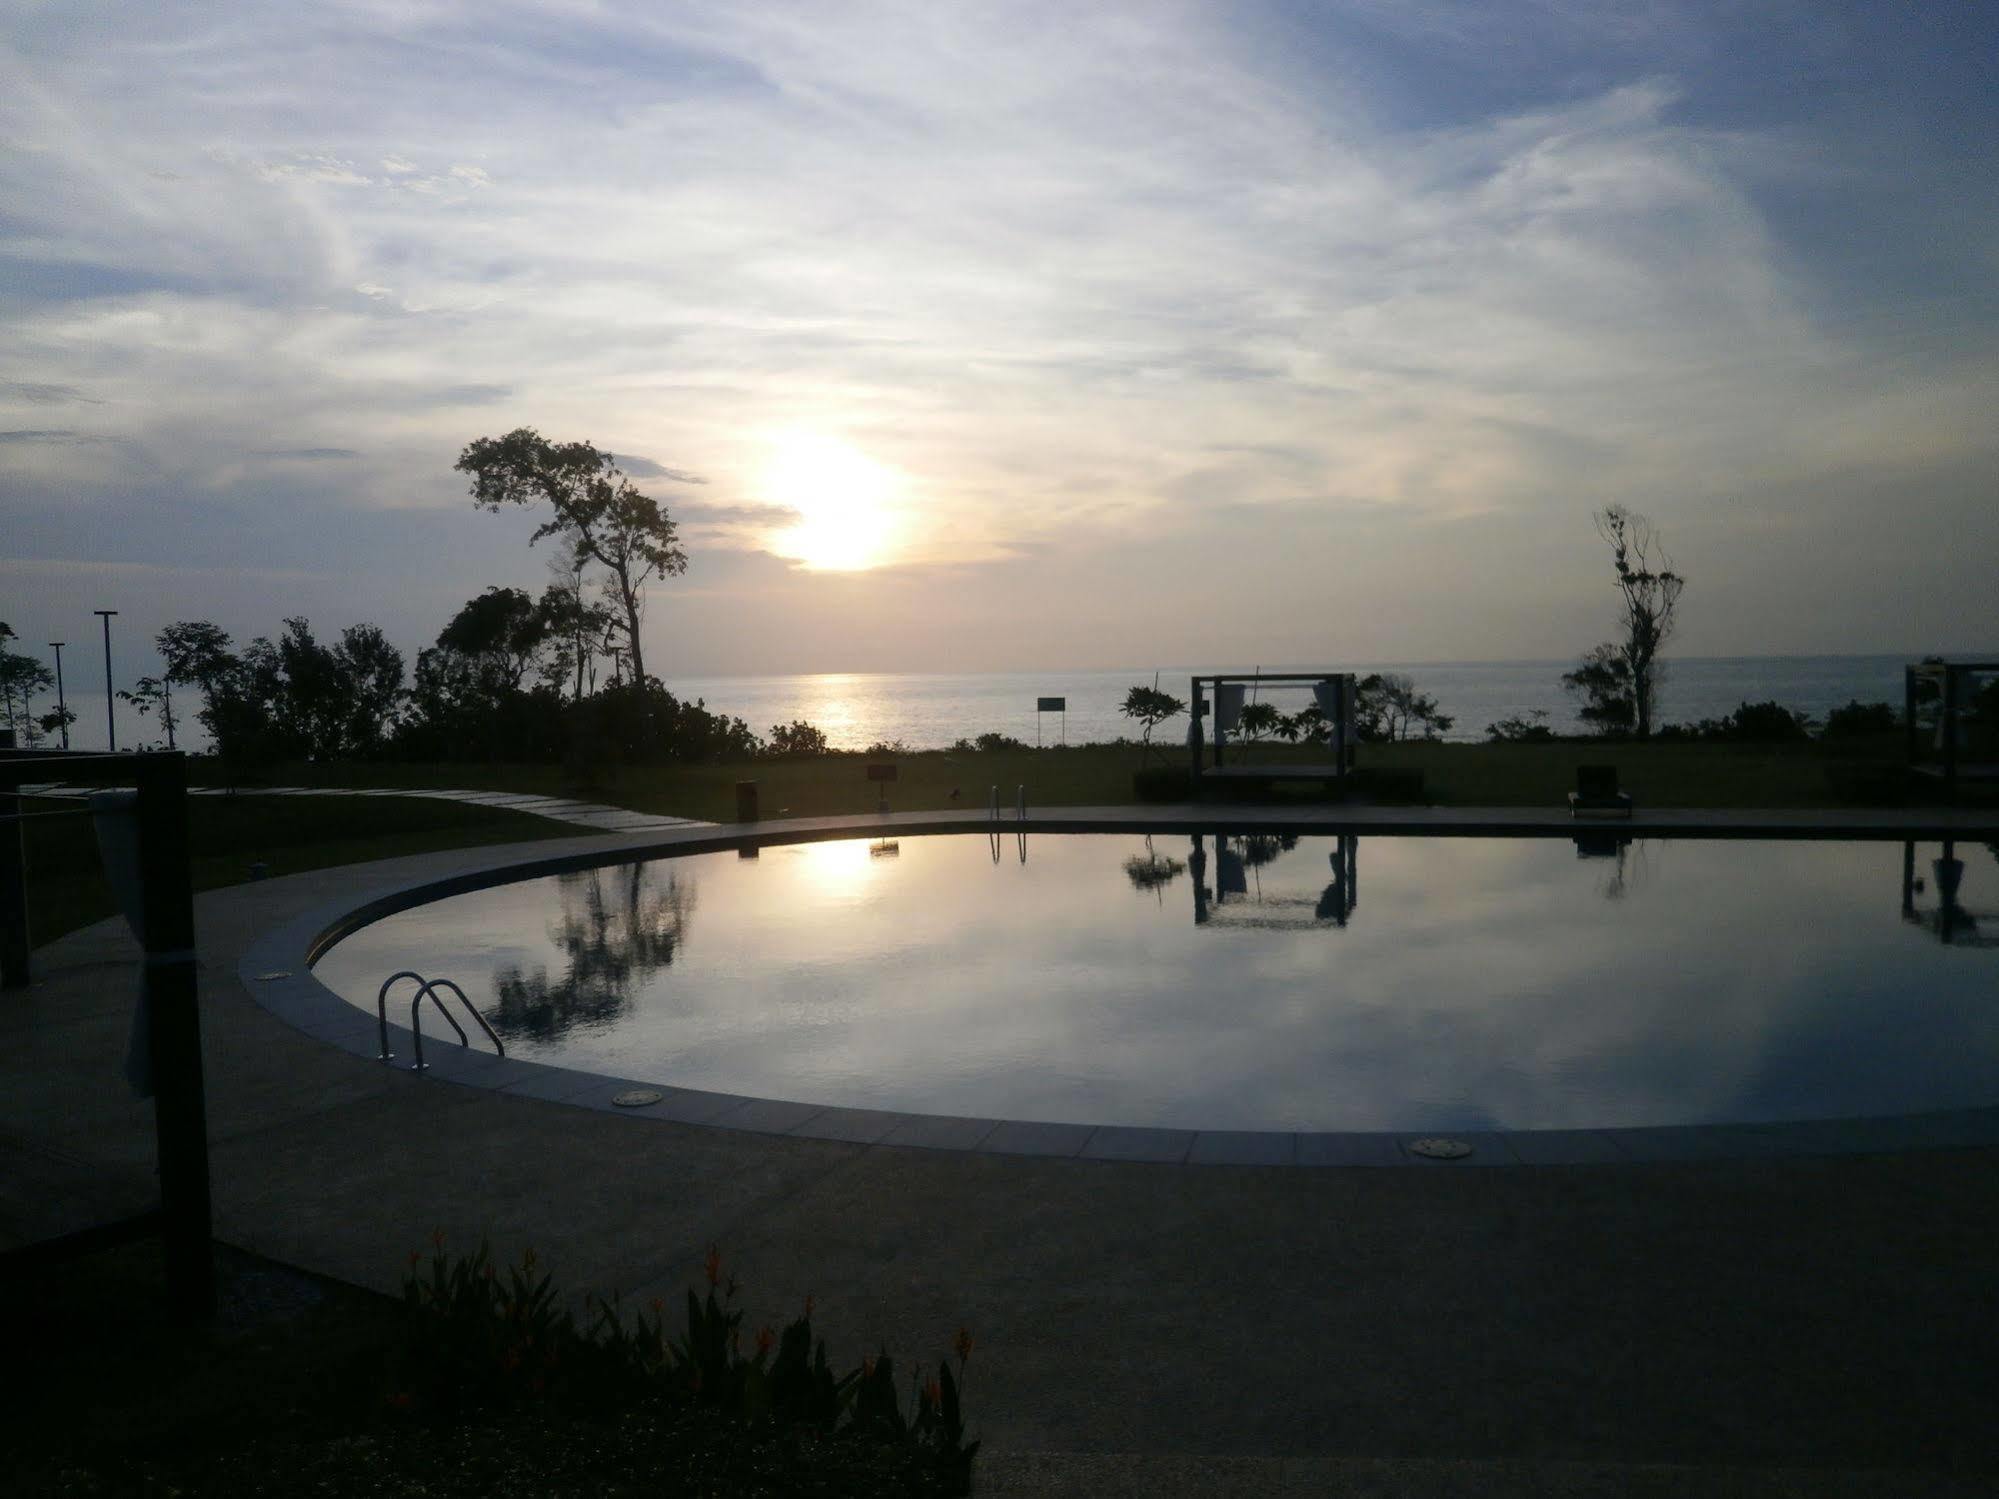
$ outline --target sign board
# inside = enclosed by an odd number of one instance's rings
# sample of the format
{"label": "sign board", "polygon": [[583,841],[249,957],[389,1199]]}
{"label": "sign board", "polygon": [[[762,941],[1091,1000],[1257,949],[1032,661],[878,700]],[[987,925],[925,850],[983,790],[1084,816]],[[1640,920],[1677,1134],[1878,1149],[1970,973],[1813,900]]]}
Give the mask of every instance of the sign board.
{"label": "sign board", "polygon": [[869,763],[866,768],[867,779],[872,782],[889,782],[896,781],[898,777],[898,767],[892,763]]}
{"label": "sign board", "polygon": [[1037,712],[1066,712],[1066,698],[1059,696],[1043,696],[1037,698]]}

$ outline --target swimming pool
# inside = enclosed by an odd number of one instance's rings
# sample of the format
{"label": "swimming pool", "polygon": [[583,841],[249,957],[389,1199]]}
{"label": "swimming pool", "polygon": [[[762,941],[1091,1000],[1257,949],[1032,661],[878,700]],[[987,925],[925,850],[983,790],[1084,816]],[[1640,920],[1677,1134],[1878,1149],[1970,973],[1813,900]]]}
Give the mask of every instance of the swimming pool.
{"label": "swimming pool", "polygon": [[662,1084],[863,1109],[1212,1130],[1519,1130],[1700,1124],[1899,1114],[1999,1102],[1999,953],[1992,941],[1999,858],[1989,845],[1681,840],[1302,836],[1258,833],[951,835],[799,843],[613,865],[458,894],[387,917],[339,941],[315,965],[318,979],[371,1014],[381,979],[411,965],[461,982],[517,1056]]}

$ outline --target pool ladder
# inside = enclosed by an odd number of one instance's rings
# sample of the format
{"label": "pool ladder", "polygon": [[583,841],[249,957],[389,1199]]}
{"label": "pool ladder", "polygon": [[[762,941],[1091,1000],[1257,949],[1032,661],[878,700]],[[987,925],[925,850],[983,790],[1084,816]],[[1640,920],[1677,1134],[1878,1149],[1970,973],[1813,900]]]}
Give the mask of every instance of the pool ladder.
{"label": "pool ladder", "polygon": [[378,992],[378,1024],[381,1062],[390,1062],[394,1055],[389,1045],[386,1003],[390,989],[403,979],[414,980],[419,987],[412,1001],[410,1026],[413,1037],[413,1059],[410,1070],[420,1072],[428,1069],[423,1059],[420,1008],[423,1000],[428,996],[438,1011],[456,1033],[461,1045],[469,1048],[469,1037],[439,995],[439,991],[447,990],[456,997],[494,1046],[497,1055],[504,1056],[504,1046],[490,1025],[457,984],[449,979],[426,979],[414,970],[402,970],[386,979]]}
{"label": "pool ladder", "polygon": [[[1000,787],[993,785],[990,791],[989,803],[990,845],[993,862],[999,863],[1001,855],[1001,834]],[[1019,784],[1016,793],[1016,820],[1019,825],[1017,836],[1020,863],[1027,861],[1027,838],[1024,824],[1027,813],[1026,791],[1024,784]]]}

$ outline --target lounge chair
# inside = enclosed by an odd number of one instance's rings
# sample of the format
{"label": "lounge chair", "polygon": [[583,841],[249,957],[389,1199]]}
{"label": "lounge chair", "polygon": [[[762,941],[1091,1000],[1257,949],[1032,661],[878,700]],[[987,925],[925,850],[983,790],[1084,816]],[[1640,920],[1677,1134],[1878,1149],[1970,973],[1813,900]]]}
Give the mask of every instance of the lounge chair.
{"label": "lounge chair", "polygon": [[1568,795],[1573,818],[1629,818],[1633,812],[1630,795],[1620,789],[1616,767],[1608,765],[1583,765],[1577,767],[1577,789]]}

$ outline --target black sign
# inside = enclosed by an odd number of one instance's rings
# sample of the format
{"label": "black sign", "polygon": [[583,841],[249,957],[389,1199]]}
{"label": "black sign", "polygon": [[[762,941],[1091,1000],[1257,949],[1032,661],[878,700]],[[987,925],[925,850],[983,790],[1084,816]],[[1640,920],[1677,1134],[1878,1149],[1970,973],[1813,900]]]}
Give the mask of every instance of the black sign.
{"label": "black sign", "polygon": [[872,782],[889,782],[896,781],[898,777],[898,767],[892,763],[871,763],[866,766],[867,779]]}
{"label": "black sign", "polygon": [[1037,712],[1066,712],[1066,698],[1059,696],[1045,696],[1037,698]]}

